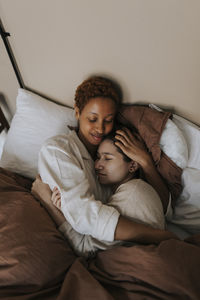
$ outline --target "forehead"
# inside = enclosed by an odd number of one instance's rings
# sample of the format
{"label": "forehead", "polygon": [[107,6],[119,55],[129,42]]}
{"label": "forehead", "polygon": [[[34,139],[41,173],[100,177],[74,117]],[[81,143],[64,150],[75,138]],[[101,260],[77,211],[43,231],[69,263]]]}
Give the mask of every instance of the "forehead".
{"label": "forehead", "polygon": [[101,154],[105,154],[103,153],[109,154],[111,154],[117,156],[119,155],[120,156],[122,155],[117,151],[116,147],[113,143],[113,142],[109,140],[105,140],[102,142],[101,143],[98,148],[98,153]]}
{"label": "forehead", "polygon": [[115,103],[112,99],[108,98],[97,97],[95,98],[91,98],[85,106],[82,111],[84,113],[91,114],[89,113],[94,114],[104,116],[112,115],[116,113],[116,107]]}

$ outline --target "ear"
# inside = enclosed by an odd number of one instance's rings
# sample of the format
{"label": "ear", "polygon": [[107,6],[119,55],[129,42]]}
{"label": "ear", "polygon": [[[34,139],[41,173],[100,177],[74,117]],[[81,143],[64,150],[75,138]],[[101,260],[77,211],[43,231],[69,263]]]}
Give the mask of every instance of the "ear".
{"label": "ear", "polygon": [[138,171],[139,165],[136,161],[131,161],[129,167],[129,172],[132,173],[134,173],[137,169]]}
{"label": "ear", "polygon": [[75,113],[75,117],[78,121],[80,116],[80,110],[79,109],[75,104],[74,107]]}

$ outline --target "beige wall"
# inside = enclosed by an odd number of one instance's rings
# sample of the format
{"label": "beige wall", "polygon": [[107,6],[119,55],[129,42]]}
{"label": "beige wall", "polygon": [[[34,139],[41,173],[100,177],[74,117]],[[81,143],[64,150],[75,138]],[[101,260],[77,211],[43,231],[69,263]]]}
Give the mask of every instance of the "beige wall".
{"label": "beige wall", "polygon": [[[58,101],[72,106],[75,87],[87,76],[94,73],[106,74],[117,79],[121,84],[124,91],[125,102],[138,102],[153,103],[168,108],[200,125],[200,4],[199,0],[77,0],[0,0],[0,15],[7,30],[12,34],[10,41],[25,83],[29,87]],[[15,100],[17,84],[8,60],[0,45],[0,61],[1,65],[0,74],[0,92],[5,93],[11,112],[15,110]]]}

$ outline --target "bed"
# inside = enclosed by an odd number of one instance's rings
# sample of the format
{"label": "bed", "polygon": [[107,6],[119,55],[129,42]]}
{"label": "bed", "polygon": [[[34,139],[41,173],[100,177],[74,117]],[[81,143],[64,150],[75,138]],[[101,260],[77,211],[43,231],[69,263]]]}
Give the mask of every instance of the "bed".
{"label": "bed", "polygon": [[[30,191],[33,179],[37,173],[37,155],[42,143],[50,136],[66,132],[69,126],[76,126],[73,109],[49,101],[20,87],[17,97],[17,108],[8,133],[1,158],[0,181],[0,299],[6,300],[41,299],[102,299],[185,299],[200,300],[199,280],[200,274],[200,156],[199,152],[200,140],[200,128],[179,116],[169,114],[170,118],[166,118],[161,131],[157,132],[153,131],[157,147],[181,170],[179,174],[183,188],[179,193],[178,199],[174,202],[174,216],[168,225],[168,229],[174,231],[179,236],[180,240],[173,239],[162,242],[158,245],[136,245],[127,247],[123,246],[104,251],[100,251],[94,256],[87,259],[77,256],[59,231],[46,210],[32,195]],[[133,118],[129,115],[133,105],[124,108],[123,117],[130,122]],[[164,113],[157,107],[151,105],[144,110],[150,110],[162,117]]]}

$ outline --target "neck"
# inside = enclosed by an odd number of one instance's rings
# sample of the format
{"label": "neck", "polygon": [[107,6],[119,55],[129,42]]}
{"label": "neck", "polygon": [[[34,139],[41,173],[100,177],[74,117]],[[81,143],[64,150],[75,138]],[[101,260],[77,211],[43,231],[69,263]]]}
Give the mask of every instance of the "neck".
{"label": "neck", "polygon": [[95,159],[97,148],[97,146],[91,144],[86,141],[84,137],[79,130],[78,130],[77,134],[79,138],[85,146],[92,158]]}
{"label": "neck", "polygon": [[119,186],[129,181],[134,178],[136,177],[131,173],[129,173],[128,176],[118,183],[113,184],[111,187],[113,193],[116,191]]}

